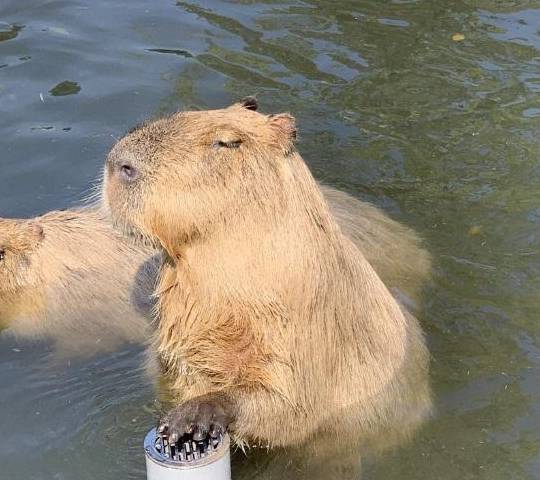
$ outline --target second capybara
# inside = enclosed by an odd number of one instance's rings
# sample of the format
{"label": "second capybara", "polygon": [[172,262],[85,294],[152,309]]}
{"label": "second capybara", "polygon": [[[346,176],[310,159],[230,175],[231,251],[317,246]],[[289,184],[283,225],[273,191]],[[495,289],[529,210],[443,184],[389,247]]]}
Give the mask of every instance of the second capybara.
{"label": "second capybara", "polygon": [[135,245],[121,238],[97,208],[82,208],[77,210],[55,211],[30,220],[12,219],[0,219],[0,323],[7,326],[19,337],[51,338],[57,343],[58,351],[67,354],[88,354],[103,350],[109,350],[122,342],[145,342],[151,335],[150,324],[153,291],[160,262],[158,255],[149,248]]}
{"label": "second capybara", "polygon": [[156,293],[159,324],[156,343],[161,365],[175,395],[176,405],[162,420],[159,428],[173,440],[189,434],[197,438],[229,428],[238,445],[260,444],[271,447],[309,445],[324,437],[327,444],[353,450],[382,432],[397,428],[404,432],[414,429],[430,410],[431,398],[427,374],[429,358],[420,326],[414,317],[405,313],[358,248],[340,228],[325,199],[294,144],[296,129],[294,119],[289,114],[267,115],[256,112],[251,101],[220,110],[183,112],[140,126],[118,142],[107,158],[103,188],[105,203],[117,227],[128,235],[158,243],[164,256]]}

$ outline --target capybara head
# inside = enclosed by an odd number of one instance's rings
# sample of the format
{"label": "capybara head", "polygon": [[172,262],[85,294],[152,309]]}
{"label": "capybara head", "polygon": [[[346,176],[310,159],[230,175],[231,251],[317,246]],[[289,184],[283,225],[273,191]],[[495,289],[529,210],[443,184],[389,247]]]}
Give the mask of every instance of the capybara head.
{"label": "capybara head", "polygon": [[294,176],[283,159],[295,152],[293,144],[296,134],[294,118],[287,114],[265,115],[257,112],[255,99],[250,98],[222,110],[181,112],[136,128],[119,141],[108,156],[105,169],[104,194],[108,206],[116,223],[129,233],[159,243],[172,255],[179,240],[185,242],[207,236],[228,223],[234,223],[243,213],[244,206],[249,205],[251,215],[259,209],[261,213],[285,201],[278,186]]}
{"label": "capybara head", "polygon": [[32,262],[32,257],[44,238],[43,228],[37,223],[33,221],[4,219],[0,219],[0,302],[6,294],[7,295],[14,293],[20,288],[26,286],[29,280],[28,275],[30,266]]}

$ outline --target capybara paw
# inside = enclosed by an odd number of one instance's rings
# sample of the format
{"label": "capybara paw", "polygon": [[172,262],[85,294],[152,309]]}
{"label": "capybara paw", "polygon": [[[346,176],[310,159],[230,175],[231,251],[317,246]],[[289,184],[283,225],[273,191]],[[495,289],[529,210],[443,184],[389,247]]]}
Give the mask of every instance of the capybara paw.
{"label": "capybara paw", "polygon": [[172,443],[174,443],[184,436],[189,435],[196,441],[200,441],[205,439],[209,436],[213,438],[221,437],[226,431],[231,419],[230,412],[226,404],[220,397],[206,396],[202,397],[197,397],[184,403],[170,411],[160,420],[157,433],[167,435]]}

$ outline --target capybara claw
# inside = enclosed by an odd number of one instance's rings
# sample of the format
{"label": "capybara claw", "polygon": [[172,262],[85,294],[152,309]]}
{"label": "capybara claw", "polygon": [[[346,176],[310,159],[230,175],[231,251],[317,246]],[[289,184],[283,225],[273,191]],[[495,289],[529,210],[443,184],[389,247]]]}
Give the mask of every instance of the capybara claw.
{"label": "capybara claw", "polygon": [[227,403],[222,401],[222,396],[210,396],[197,397],[182,404],[170,411],[162,418],[158,427],[158,432],[167,434],[173,443],[185,435],[193,435],[193,440],[198,441],[204,440],[209,434],[212,438],[216,438],[225,433],[228,427],[231,417],[230,411],[227,407]]}
{"label": "capybara claw", "polygon": [[197,441],[201,441],[205,439],[206,438],[208,434],[208,430],[200,427],[202,426],[197,425],[194,430],[193,436],[193,440]]}
{"label": "capybara claw", "polygon": [[224,433],[224,430],[222,426],[213,424],[209,432],[210,437],[215,438],[217,438]]}

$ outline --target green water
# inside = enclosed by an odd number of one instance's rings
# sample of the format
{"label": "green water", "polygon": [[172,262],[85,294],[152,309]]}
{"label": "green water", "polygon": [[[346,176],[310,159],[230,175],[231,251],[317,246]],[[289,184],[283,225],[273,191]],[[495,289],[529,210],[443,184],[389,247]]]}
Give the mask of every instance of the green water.
{"label": "green water", "polygon": [[[126,0],[1,0],[0,9],[0,216],[25,216],[71,205],[87,194],[114,139],[142,119],[181,108],[222,107],[247,94],[257,94],[262,111],[291,111],[299,120],[299,147],[317,178],[380,205],[395,218],[417,229],[434,257],[435,278],[426,291],[421,320],[430,344],[436,413],[410,443],[364,463],[364,479],[540,479],[540,1],[420,1],[213,1],[189,2]],[[140,442],[155,416],[154,393],[143,377],[141,350],[129,348],[88,360],[50,362],[50,345],[17,341],[4,332],[0,339],[0,479],[92,479],[145,478]]]}

